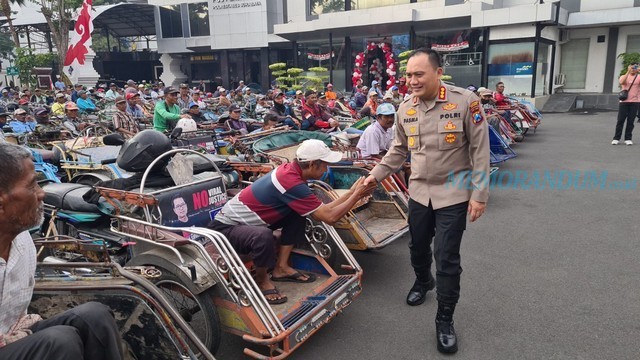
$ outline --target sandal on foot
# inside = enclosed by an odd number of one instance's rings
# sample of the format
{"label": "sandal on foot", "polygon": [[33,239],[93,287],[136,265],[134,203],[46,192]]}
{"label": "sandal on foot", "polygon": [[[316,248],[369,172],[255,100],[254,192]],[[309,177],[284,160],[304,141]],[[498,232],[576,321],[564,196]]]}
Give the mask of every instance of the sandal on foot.
{"label": "sandal on foot", "polygon": [[[308,273],[294,272],[296,273],[280,277],[271,276],[271,280],[274,281],[286,282],[309,283],[313,282],[316,280],[316,276],[314,274]],[[303,276],[307,276],[307,279],[304,279]]]}
{"label": "sandal on foot", "polygon": [[[273,289],[260,290],[265,297],[268,303],[273,305],[285,303],[288,299],[287,296],[282,296],[280,292],[277,288],[273,288]],[[269,295],[276,295],[281,296],[280,298],[272,299],[271,299],[267,297]]]}

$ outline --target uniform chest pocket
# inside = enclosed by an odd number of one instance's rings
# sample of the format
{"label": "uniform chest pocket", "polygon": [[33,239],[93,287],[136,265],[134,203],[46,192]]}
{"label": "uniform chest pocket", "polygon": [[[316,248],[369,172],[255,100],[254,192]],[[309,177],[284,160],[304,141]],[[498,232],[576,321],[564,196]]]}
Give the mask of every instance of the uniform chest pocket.
{"label": "uniform chest pocket", "polygon": [[416,150],[420,148],[420,141],[421,143],[420,134],[420,128],[418,122],[411,124],[405,124],[404,127],[405,134],[407,137],[407,145],[409,150]]}
{"label": "uniform chest pocket", "polygon": [[461,147],[463,144],[464,131],[463,128],[463,120],[447,120],[443,121],[438,121],[438,146],[439,150],[447,150]]}

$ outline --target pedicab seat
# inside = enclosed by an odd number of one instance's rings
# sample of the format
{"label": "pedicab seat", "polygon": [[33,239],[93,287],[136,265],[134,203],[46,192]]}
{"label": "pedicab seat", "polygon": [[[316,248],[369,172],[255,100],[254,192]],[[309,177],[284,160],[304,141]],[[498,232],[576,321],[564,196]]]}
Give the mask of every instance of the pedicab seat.
{"label": "pedicab seat", "polygon": [[43,190],[45,191],[44,203],[59,209],[71,211],[93,213],[100,213],[98,206],[94,204],[88,203],[83,199],[83,195],[93,188],[87,185],[72,183],[49,183],[43,186]]}
{"label": "pedicab seat", "polygon": [[272,150],[294,145],[302,142],[308,139],[317,139],[323,141],[326,145],[330,147],[333,145],[331,136],[322,132],[306,131],[288,131],[274,134],[265,137],[257,141],[253,145],[254,151],[264,153]]}

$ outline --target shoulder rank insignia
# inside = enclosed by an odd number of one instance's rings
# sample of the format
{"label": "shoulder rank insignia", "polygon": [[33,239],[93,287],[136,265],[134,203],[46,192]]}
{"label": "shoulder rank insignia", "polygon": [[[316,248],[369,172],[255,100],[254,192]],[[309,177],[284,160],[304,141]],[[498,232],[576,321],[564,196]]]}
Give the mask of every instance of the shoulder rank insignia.
{"label": "shoulder rank insignia", "polygon": [[445,124],[444,129],[447,130],[455,130],[457,128],[455,124],[454,124],[450,121],[449,121]]}
{"label": "shoulder rank insignia", "polygon": [[412,116],[416,114],[418,112],[413,108],[411,108],[406,111],[406,115]]}
{"label": "shoulder rank insignia", "polygon": [[446,100],[446,87],[442,86],[440,86],[438,94],[438,100]]}
{"label": "shoulder rank insignia", "polygon": [[456,141],[456,135],[451,133],[444,136],[446,137],[444,138],[446,142],[451,144],[452,143]]}
{"label": "shoulder rank insignia", "polygon": [[458,105],[454,103],[448,103],[442,106],[442,108],[443,110],[447,111],[451,111],[457,109]]}

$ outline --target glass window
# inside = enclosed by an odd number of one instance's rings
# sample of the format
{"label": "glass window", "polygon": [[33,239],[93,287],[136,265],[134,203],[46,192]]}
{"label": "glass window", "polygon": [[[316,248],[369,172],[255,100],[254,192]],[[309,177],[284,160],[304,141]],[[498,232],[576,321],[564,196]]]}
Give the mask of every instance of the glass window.
{"label": "glass window", "polygon": [[584,89],[586,80],[587,67],[590,39],[573,39],[569,41],[561,46],[561,62],[560,73],[565,74],[566,78],[565,85],[565,89]]}
{"label": "glass window", "polygon": [[180,5],[169,5],[165,6],[160,6],[160,17],[162,33],[162,38],[174,38],[183,36],[181,18]]}
{"label": "glass window", "polygon": [[627,53],[631,53],[640,52],[640,35],[629,35],[627,38],[627,44],[626,51]]}
{"label": "glass window", "polygon": [[416,34],[416,43],[417,47],[424,47],[436,49],[442,55],[444,74],[451,77],[450,81],[461,87],[465,87],[472,85],[479,87],[481,83],[482,67],[482,30],[453,30],[455,31],[437,32],[422,32]]}
{"label": "glass window", "polygon": [[345,11],[345,0],[309,0],[309,5],[310,15],[317,15],[336,12]]}
{"label": "glass window", "polygon": [[194,3],[188,5],[189,13],[190,29],[190,33],[192,37],[199,36],[209,36],[210,34],[209,22],[208,3],[205,2],[201,3]]}
{"label": "glass window", "polygon": [[531,95],[531,90],[534,67],[534,42],[528,43],[498,44],[490,45],[488,57],[488,88],[494,89],[496,84],[501,81],[505,83],[505,94],[519,96],[527,96]]}
{"label": "glass window", "polygon": [[380,7],[395,5],[405,4],[409,4],[411,0],[352,0],[352,10],[364,9]]}
{"label": "glass window", "polygon": [[[329,39],[323,41],[300,43],[298,45],[298,63],[300,67],[306,70],[312,67],[323,67],[329,69],[333,77],[334,90],[341,91],[346,87],[345,76],[345,57],[344,38],[333,39],[333,56],[330,63],[329,57],[330,55]],[[327,72],[326,77],[323,82],[328,84],[330,75]]]}

